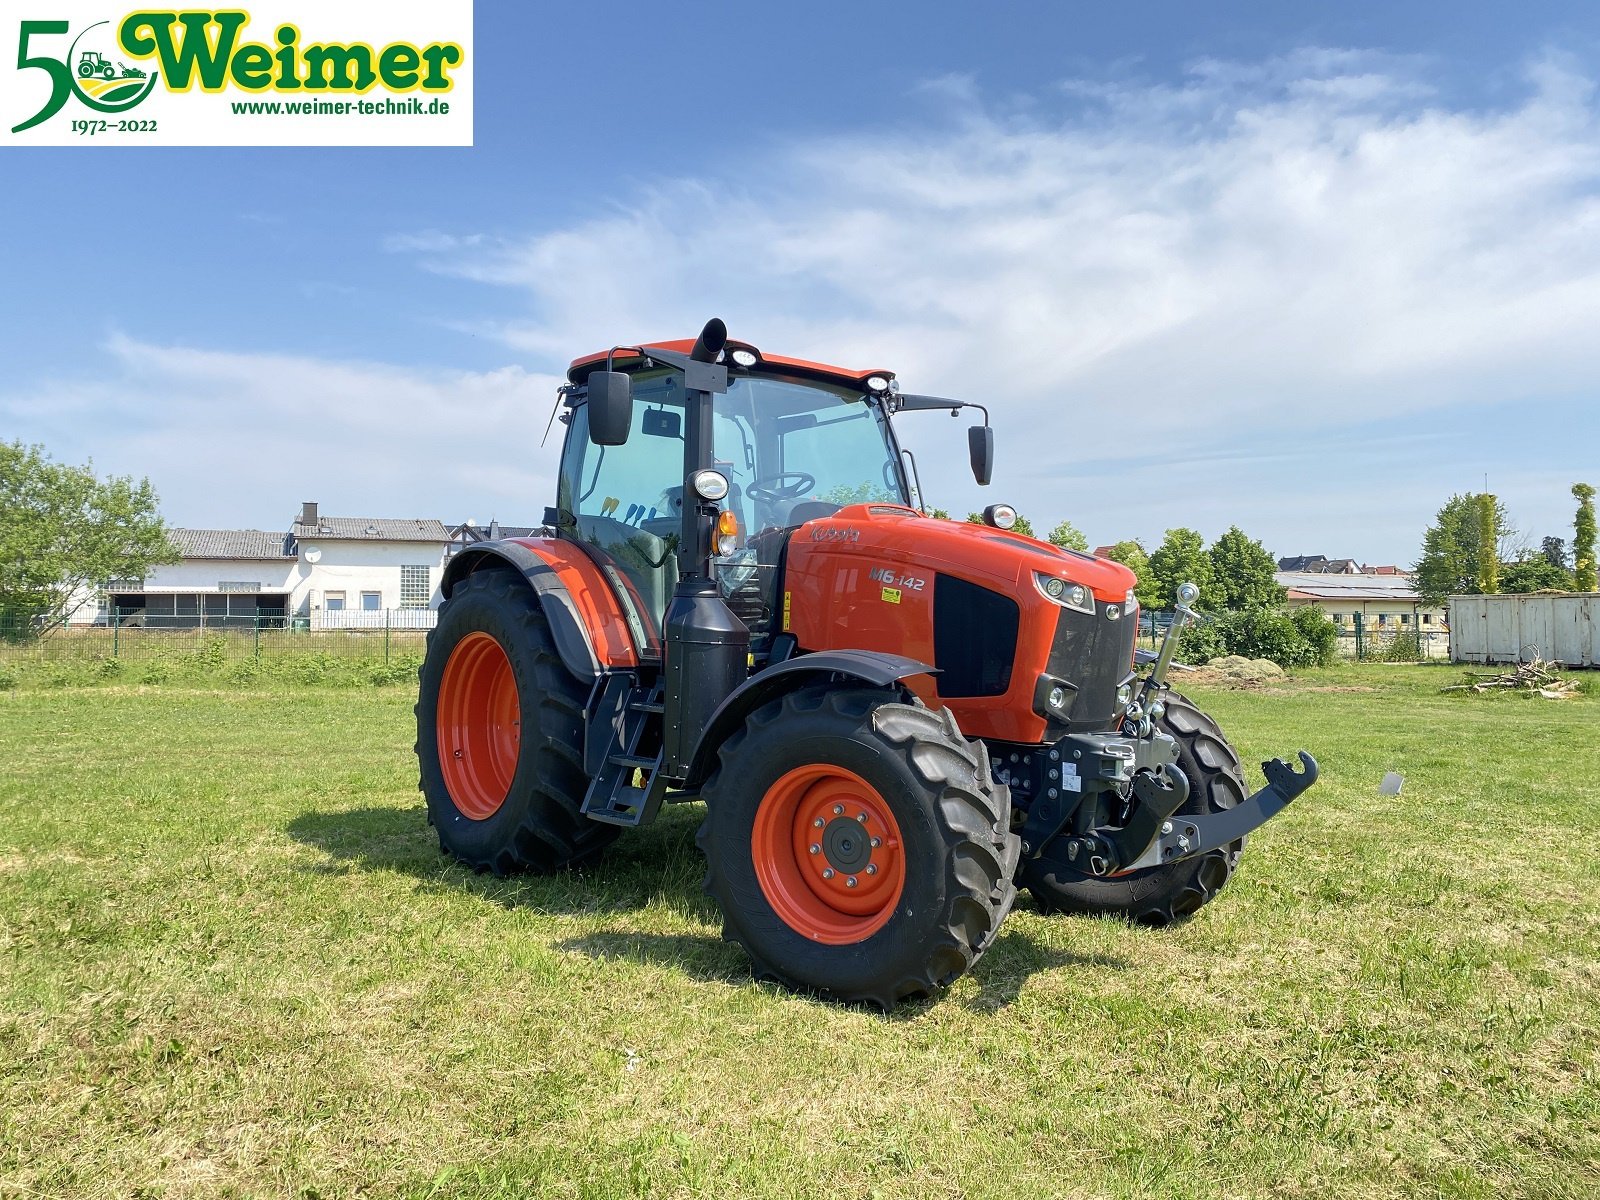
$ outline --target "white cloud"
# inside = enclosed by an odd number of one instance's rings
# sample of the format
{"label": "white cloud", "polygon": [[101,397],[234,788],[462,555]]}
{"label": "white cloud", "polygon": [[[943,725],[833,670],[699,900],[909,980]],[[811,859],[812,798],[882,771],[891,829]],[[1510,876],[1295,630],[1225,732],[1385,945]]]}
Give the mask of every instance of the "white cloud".
{"label": "white cloud", "polygon": [[470,516],[536,523],[554,488],[551,464],[537,452],[559,380],[513,367],[487,372],[406,369],[384,364],[284,355],[221,352],[152,344],[118,334],[104,345],[108,365],[92,377],[58,380],[36,391],[0,397],[5,424],[34,430],[58,459],[77,460],[93,455],[101,471],[151,476],[169,519],[178,525],[283,527],[303,499],[317,499],[331,515],[436,517],[449,523]]}
{"label": "white cloud", "polygon": [[[815,139],[762,156],[731,177],[665,182],[588,222],[523,238],[441,246],[420,256],[428,268],[522,292],[525,313],[489,329],[511,346],[549,361],[616,342],[691,334],[708,315],[725,316],[734,334],[771,350],[896,368],[909,388],[994,400],[1006,490],[1026,511],[1072,518],[1107,539],[1131,531],[1111,478],[1099,494],[1052,494],[1132,443],[1145,455],[1206,463],[1234,439],[1328,437],[1370,419],[1416,417],[1581,391],[1600,370],[1600,148],[1593,81],[1556,58],[1531,65],[1522,95],[1496,108],[1450,108],[1435,95],[1420,63],[1349,51],[1309,50],[1261,64],[1201,63],[1179,87],[1069,83],[1051,116],[1036,102],[997,114],[958,76],[929,84],[946,116],[936,128]],[[1324,491],[1263,499],[1210,475],[1239,521],[1292,550],[1300,536],[1365,552],[1333,525]],[[912,436],[941,477],[955,477],[962,446],[944,424]],[[1348,489],[1367,491],[1389,468],[1346,437]],[[1437,501],[1397,514],[1413,546]],[[1147,535],[1186,516],[1169,504],[1170,517],[1131,529]],[[1440,477],[1496,463],[1442,463]],[[955,487],[952,507],[977,501],[977,489]],[[1153,467],[1131,482],[1147,490],[1158,482]]]}

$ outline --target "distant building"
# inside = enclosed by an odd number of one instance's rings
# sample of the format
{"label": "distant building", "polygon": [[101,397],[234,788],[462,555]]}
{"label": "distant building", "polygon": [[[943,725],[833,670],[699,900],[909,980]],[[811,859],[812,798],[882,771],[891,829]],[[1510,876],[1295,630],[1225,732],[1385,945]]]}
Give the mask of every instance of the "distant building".
{"label": "distant building", "polygon": [[182,557],[178,563],[153,568],[143,579],[110,581],[97,606],[85,606],[73,619],[75,623],[108,620],[113,610],[120,623],[166,627],[279,625],[296,621],[313,628],[355,628],[395,621],[394,610],[403,624],[426,627],[440,601],[439,586],[450,536],[439,520],[320,516],[317,503],[306,502],[286,533],[256,530],[171,529],[170,534]]}
{"label": "distant building", "polygon": [[1287,557],[1278,559],[1278,571],[1283,572],[1291,572],[1329,574],[1361,574],[1365,569],[1352,558],[1330,559],[1320,555],[1314,556]]}
{"label": "distant building", "polygon": [[1287,602],[1292,607],[1315,604],[1346,632],[1353,630],[1358,622],[1369,632],[1442,632],[1445,628],[1445,611],[1442,607],[1425,605],[1417,591],[1412,577],[1396,571],[1366,573],[1312,571],[1278,571],[1274,579],[1287,590]]}

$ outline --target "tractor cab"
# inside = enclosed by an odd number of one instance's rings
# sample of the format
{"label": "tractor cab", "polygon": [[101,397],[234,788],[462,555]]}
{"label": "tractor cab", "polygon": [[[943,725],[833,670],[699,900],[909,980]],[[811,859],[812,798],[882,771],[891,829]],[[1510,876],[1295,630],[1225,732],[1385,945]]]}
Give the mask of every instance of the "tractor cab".
{"label": "tractor cab", "polygon": [[[862,502],[913,506],[918,500],[907,464],[894,439],[889,417],[891,376],[884,372],[861,374],[815,364],[762,360],[754,348],[736,347],[726,355],[726,390],[697,393],[686,387],[683,371],[653,364],[649,353],[674,350],[671,342],[613,364],[627,367],[631,410],[620,444],[598,444],[592,435],[586,380],[596,359],[575,362],[563,420],[568,427],[559,473],[557,504],[546,518],[559,536],[580,542],[624,574],[646,624],[657,631],[680,579],[707,568],[724,599],[751,631],[753,651],[760,657],[771,639],[777,572],[788,540],[798,527]],[[715,510],[709,566],[680,554],[695,535],[685,533],[686,490],[691,519],[697,506]],[[711,438],[705,460],[688,461],[688,434],[709,416]],[[754,360],[748,367],[738,365],[735,355]]]}

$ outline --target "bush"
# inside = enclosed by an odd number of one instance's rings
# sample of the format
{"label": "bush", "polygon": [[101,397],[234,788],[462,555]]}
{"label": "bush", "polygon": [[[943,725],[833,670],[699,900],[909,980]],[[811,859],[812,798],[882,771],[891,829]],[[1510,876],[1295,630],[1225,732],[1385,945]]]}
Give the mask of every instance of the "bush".
{"label": "bush", "polygon": [[1338,629],[1322,611],[1313,605],[1304,605],[1291,610],[1290,618],[1306,642],[1309,650],[1308,665],[1331,666],[1336,658],[1338,643]]}
{"label": "bush", "polygon": [[1231,653],[1249,658],[1267,659],[1285,668],[1306,665],[1311,661],[1311,649],[1295,622],[1282,610],[1267,608],[1254,608],[1226,614],[1218,623]]}
{"label": "bush", "polygon": [[1416,631],[1399,632],[1372,657],[1384,662],[1413,663],[1423,661],[1419,636]]}
{"label": "bush", "polygon": [[1337,631],[1324,614],[1314,608],[1300,609],[1291,614],[1276,608],[1256,607],[1224,613],[1209,621],[1187,628],[1181,636],[1177,656],[1180,661],[1193,665],[1202,665],[1214,659],[1230,655],[1253,659],[1266,659],[1284,668],[1331,664],[1337,645]]}
{"label": "bush", "polygon": [[1229,653],[1229,648],[1217,621],[1208,621],[1197,624],[1192,624],[1182,631],[1175,655],[1177,660],[1188,665],[1201,665]]}

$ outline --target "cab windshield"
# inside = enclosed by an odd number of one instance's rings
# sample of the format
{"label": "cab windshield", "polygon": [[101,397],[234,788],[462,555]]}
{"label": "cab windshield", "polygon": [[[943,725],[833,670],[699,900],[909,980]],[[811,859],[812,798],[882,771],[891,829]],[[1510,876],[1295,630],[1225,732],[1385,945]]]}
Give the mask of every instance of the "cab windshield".
{"label": "cab windshield", "polygon": [[[755,554],[761,566],[772,566],[784,531],[862,501],[908,503],[908,492],[881,407],[853,390],[766,377],[736,376],[725,393],[713,396],[713,462],[731,484],[721,507],[735,512],[740,532],[740,562]],[[682,375],[670,370],[634,375],[632,424],[625,444],[600,448],[589,442],[585,404],[572,409],[558,488],[559,523],[566,533],[599,549],[631,580],[646,612],[659,618],[678,576],[675,557],[684,506],[686,400]]]}
{"label": "cab windshield", "polygon": [[848,504],[867,502],[907,503],[903,474],[889,438],[881,408],[860,393],[771,378],[743,376],[730,381],[729,391],[714,398],[714,458],[731,482],[728,505],[737,511],[743,527],[753,530],[789,528],[827,515]]}

